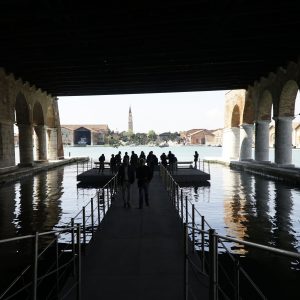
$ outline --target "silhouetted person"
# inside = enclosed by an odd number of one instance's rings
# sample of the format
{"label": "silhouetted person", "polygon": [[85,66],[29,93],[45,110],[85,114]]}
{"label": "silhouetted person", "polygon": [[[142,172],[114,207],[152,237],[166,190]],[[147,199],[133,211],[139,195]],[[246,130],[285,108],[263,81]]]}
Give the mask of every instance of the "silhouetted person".
{"label": "silhouetted person", "polygon": [[117,172],[121,164],[121,151],[119,151],[117,155],[115,157],[116,166],[116,170]]}
{"label": "silhouetted person", "polygon": [[141,151],[141,153],[139,157],[139,159],[143,159],[146,160],[146,157],[144,151]]}
{"label": "silhouetted person", "polygon": [[133,151],[132,152],[130,159],[130,164],[135,170],[138,166],[138,161],[139,159],[137,154]]}
{"label": "silhouetted person", "polygon": [[105,157],[103,153],[99,158],[99,173],[102,172],[103,174],[104,168]]}
{"label": "silhouetted person", "polygon": [[173,173],[174,167],[174,155],[170,150],[167,157],[168,158],[169,166],[169,170],[172,174]]}
{"label": "silhouetted person", "polygon": [[146,160],[147,164],[150,168],[152,172],[154,171],[155,159],[153,152],[154,151],[150,151],[148,155]]}
{"label": "silhouetted person", "polygon": [[119,169],[118,176],[119,182],[121,186],[122,192],[122,196],[125,209],[126,207],[131,208],[130,201],[131,184],[133,184],[135,180],[135,173],[133,167],[129,165],[129,160],[125,159],[121,165]]}
{"label": "silhouetted person", "polygon": [[149,205],[149,194],[148,190],[149,184],[153,176],[153,174],[150,168],[150,167],[145,165],[145,161],[144,159],[140,159],[139,166],[136,171],[137,182],[139,190],[139,209],[143,209],[143,198],[145,198],[145,202],[148,207]]}
{"label": "silhouetted person", "polygon": [[174,154],[173,157],[173,168],[176,172],[178,169],[178,161],[176,156]]}
{"label": "silhouetted person", "polygon": [[111,155],[110,164],[110,169],[113,175],[116,171],[116,162],[114,154]]}
{"label": "silhouetted person", "polygon": [[129,157],[128,152],[125,152],[125,154],[123,158],[123,162],[126,160],[128,160],[129,163]]}
{"label": "silhouetted person", "polygon": [[167,157],[165,153],[164,153],[160,156],[161,162],[161,164],[166,168],[168,163],[167,162]]}
{"label": "silhouetted person", "polygon": [[198,152],[196,151],[195,150],[194,159],[194,168],[196,169],[197,168],[197,164],[199,156]]}

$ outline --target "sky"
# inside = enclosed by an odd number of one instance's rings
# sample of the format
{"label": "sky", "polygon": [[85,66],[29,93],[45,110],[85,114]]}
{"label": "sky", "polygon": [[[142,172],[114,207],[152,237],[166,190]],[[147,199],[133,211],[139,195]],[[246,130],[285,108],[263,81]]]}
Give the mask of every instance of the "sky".
{"label": "sky", "polygon": [[58,101],[60,120],[62,125],[72,124],[77,125],[86,124],[108,124],[109,128],[119,132],[128,130],[128,117],[129,107],[131,107],[133,118],[133,132],[146,132],[153,129],[156,133],[182,131],[194,128],[216,129],[224,127],[224,116],[225,94],[228,91],[210,91],[208,92],[192,92],[176,93],[119,95],[60,97]]}

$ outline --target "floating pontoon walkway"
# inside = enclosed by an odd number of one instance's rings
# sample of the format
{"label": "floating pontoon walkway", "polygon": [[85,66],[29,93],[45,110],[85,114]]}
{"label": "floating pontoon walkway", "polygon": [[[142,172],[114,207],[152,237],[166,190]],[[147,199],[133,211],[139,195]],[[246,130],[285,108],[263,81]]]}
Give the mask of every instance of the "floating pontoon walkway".
{"label": "floating pontoon walkway", "polygon": [[[210,180],[210,174],[204,172],[197,169],[191,168],[179,168],[172,173],[174,180],[180,185],[201,185],[209,180]],[[99,168],[93,168],[82,173],[77,176],[77,180],[84,184],[100,184],[98,185],[104,184],[110,180],[114,176],[109,169],[105,169],[103,173],[99,173]]]}
{"label": "floating pontoon walkway", "polygon": [[[154,176],[149,188],[150,200],[150,207],[144,206],[143,209],[138,209],[138,190],[135,182],[133,185],[131,207],[124,209],[122,199],[117,197],[102,222],[83,260],[82,273],[82,299],[87,300],[93,299],[110,300],[128,299],[133,300],[175,300],[183,299],[184,293],[184,266],[183,227],[179,216],[168,197],[167,193],[158,172],[154,172]],[[196,288],[198,299],[208,299],[208,278],[201,278],[196,280],[192,270],[189,275],[189,284]],[[67,299],[77,299],[73,294]]]}

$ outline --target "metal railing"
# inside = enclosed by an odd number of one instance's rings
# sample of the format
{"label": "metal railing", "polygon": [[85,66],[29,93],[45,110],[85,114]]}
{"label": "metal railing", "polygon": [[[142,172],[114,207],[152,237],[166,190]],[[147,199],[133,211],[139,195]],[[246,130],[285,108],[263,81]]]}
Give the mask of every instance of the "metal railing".
{"label": "metal railing", "polygon": [[77,176],[80,173],[82,173],[86,171],[88,171],[88,170],[93,168],[93,164],[94,164],[93,158],[88,157],[87,160],[83,161],[77,161]]}
{"label": "metal railing", "polygon": [[[183,196],[183,190],[175,181],[167,169],[161,165],[160,168],[160,174],[169,194],[170,199],[178,213],[182,221],[184,230],[184,281],[185,289],[184,298],[188,300],[189,289],[190,289],[188,277],[190,267],[196,272],[206,276],[209,280],[209,299],[214,300],[219,299],[219,296],[225,299],[241,299],[241,275],[244,278],[259,299],[266,299],[265,295],[250,276],[240,264],[238,257],[234,256],[226,246],[224,242],[232,242],[279,255],[300,260],[300,254],[259,244],[241,240],[227,236],[217,234],[215,230],[213,229],[188,198]],[[219,249],[223,249],[228,256],[233,265],[233,274],[229,274],[228,270],[219,259]],[[195,252],[199,258],[195,263]],[[220,281],[220,276],[221,272],[224,283]],[[222,287],[226,284],[226,290]]]}
{"label": "metal railing", "polygon": [[[69,226],[63,229],[56,230],[40,233],[36,232],[35,234],[12,238],[8,239],[0,240],[0,245],[18,242],[22,240],[29,240],[33,242],[33,255],[32,259],[33,263],[22,271],[20,275],[16,277],[8,287],[8,288],[1,293],[0,298],[1,300],[16,299],[16,297],[20,297],[23,299],[31,299],[35,300],[39,298],[50,298],[54,293],[58,295],[62,283],[64,285],[66,272],[72,272],[73,276],[73,280],[67,294],[76,288],[76,293],[79,299],[80,297],[81,285],[80,275],[81,277],[81,257],[80,228],[80,224],[77,224],[71,227]],[[59,248],[59,239],[62,234],[67,234],[71,235],[70,241],[72,241],[70,245],[65,244],[63,247]],[[54,238],[51,243],[41,250],[40,245],[42,238],[50,235]],[[55,253],[55,259],[50,262],[48,259],[49,252]],[[46,287],[45,283],[47,279],[51,280],[53,288]],[[29,280],[23,281],[26,275]],[[61,299],[63,299],[65,295],[61,295]],[[47,296],[44,294],[46,289]]]}
{"label": "metal railing", "polygon": [[[71,273],[74,282],[64,293],[59,295],[59,299],[64,299],[75,287],[77,300],[81,298],[81,250],[85,253],[86,247],[92,239],[96,230],[100,224],[112,203],[118,190],[117,178],[117,174],[100,189],[96,193],[90,200],[71,220],[60,229],[56,229],[52,231],[23,236],[4,240],[0,240],[0,244],[12,243],[30,239],[34,241],[33,249],[33,263],[27,266],[9,285],[0,295],[0,300],[16,299],[17,296],[23,299],[49,299],[53,296],[57,297],[58,293],[62,293],[62,288]],[[42,249],[40,245],[41,238],[47,236],[54,236],[50,242]],[[44,287],[48,279],[55,283],[48,286],[46,291]],[[39,261],[42,261],[42,268],[39,268]],[[38,297],[40,293],[44,293],[42,297]],[[49,286],[54,286],[50,290]],[[45,261],[49,262],[45,265]]]}

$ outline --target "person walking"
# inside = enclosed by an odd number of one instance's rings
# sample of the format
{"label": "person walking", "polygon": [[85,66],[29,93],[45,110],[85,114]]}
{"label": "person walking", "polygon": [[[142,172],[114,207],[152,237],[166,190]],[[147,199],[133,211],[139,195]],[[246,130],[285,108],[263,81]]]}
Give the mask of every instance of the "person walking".
{"label": "person walking", "polygon": [[124,208],[128,207],[129,209],[131,206],[130,202],[131,190],[131,185],[134,183],[135,179],[135,175],[134,168],[130,165],[129,164],[129,160],[127,159],[126,158],[120,166],[118,173],[118,180],[122,190],[122,196],[124,204]]}
{"label": "person walking", "polygon": [[98,170],[99,174],[101,171],[103,174],[104,170],[104,167],[105,157],[103,153],[99,158],[99,172]]}
{"label": "person walking", "polygon": [[117,155],[115,155],[116,170],[117,172],[120,166],[122,161],[121,160],[121,151],[119,151]]}
{"label": "person walking", "polygon": [[116,170],[116,162],[114,154],[111,155],[110,164],[110,169],[112,174],[115,174]]}
{"label": "person walking", "polygon": [[126,160],[128,160],[129,163],[129,157],[128,152],[125,152],[125,154],[123,158],[123,162]]}
{"label": "person walking", "polygon": [[130,158],[130,165],[135,169],[136,169],[138,165],[138,161],[139,159],[137,154],[136,154],[133,150]]}
{"label": "person walking", "polygon": [[197,168],[197,164],[199,156],[198,152],[196,151],[195,150],[194,159],[194,168],[196,169]]}
{"label": "person walking", "polygon": [[161,163],[166,169],[167,167],[167,163],[168,165],[167,161],[167,157],[165,153],[162,153],[161,157],[160,155]]}
{"label": "person walking", "polygon": [[149,206],[149,189],[148,191],[150,181],[151,181],[153,176],[153,172],[151,171],[150,167],[145,165],[145,161],[144,159],[140,159],[139,167],[138,167],[136,171],[136,175],[139,192],[139,209],[143,209],[143,199],[145,199],[146,206]]}
{"label": "person walking", "polygon": [[144,152],[145,151],[141,151],[139,158],[140,159],[144,159],[145,161],[146,157],[146,156]]}

